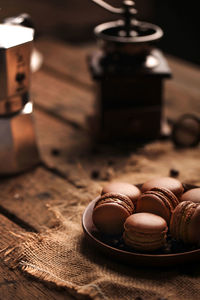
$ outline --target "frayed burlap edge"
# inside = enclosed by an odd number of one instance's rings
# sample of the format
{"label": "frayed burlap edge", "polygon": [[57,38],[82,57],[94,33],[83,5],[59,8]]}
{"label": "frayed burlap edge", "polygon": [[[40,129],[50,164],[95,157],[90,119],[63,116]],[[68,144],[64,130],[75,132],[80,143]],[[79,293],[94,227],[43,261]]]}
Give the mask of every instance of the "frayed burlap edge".
{"label": "frayed burlap edge", "polygon": [[[106,300],[107,298],[98,286],[94,284],[90,284],[79,287],[69,281],[63,280],[52,273],[49,273],[26,261],[26,256],[24,253],[25,248],[29,246],[29,244],[39,241],[43,239],[44,233],[40,234],[41,233],[19,233],[17,234],[13,232],[8,232],[12,235],[18,238],[19,242],[14,245],[10,246],[10,245],[5,248],[0,250],[0,254],[3,258],[3,260],[9,268],[14,269],[18,268],[20,270],[34,277],[39,280],[55,284],[58,287],[62,287],[67,289],[71,295],[79,299],[87,299],[102,300],[102,299]],[[49,230],[47,230],[46,233],[47,234]],[[55,229],[58,230],[58,228]]]}
{"label": "frayed burlap edge", "polygon": [[[107,300],[107,298],[97,284],[88,284],[80,287],[73,283],[68,281],[63,280],[52,273],[48,273],[43,270],[41,270],[35,265],[29,263],[26,258],[25,252],[24,250],[32,243],[40,241],[50,233],[65,229],[66,224],[66,218],[62,215],[61,210],[62,208],[68,209],[68,206],[64,205],[53,206],[46,204],[47,209],[53,213],[57,225],[52,229],[46,229],[39,233],[25,232],[20,232],[16,233],[11,231],[8,233],[18,239],[18,241],[9,245],[3,249],[0,249],[0,256],[2,256],[3,260],[9,268],[14,269],[18,268],[19,270],[32,276],[39,280],[55,284],[57,287],[61,287],[66,289],[71,295],[78,299],[82,299]],[[79,211],[81,216],[84,209],[80,204]],[[77,214],[77,209],[73,212],[73,208],[71,211],[71,218],[75,214]]]}

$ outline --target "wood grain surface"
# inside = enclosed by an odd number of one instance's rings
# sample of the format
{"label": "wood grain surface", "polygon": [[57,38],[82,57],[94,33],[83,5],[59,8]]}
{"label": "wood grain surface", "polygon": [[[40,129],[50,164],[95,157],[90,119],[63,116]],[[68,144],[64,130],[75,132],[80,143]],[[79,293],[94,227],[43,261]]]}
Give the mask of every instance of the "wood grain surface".
{"label": "wood grain surface", "polygon": [[[1,233],[0,248],[4,247],[13,240],[7,232],[25,230],[39,231],[47,227],[53,227],[57,225],[57,220],[48,209],[49,204],[57,205],[64,200],[69,208],[75,201],[84,205],[98,195],[103,185],[112,180],[126,181],[135,184],[140,183],[150,178],[158,175],[169,176],[171,168],[177,170],[181,181],[200,185],[200,154],[199,147],[191,149],[176,149],[170,140],[154,141],[145,145],[134,144],[134,140],[127,144],[120,143],[110,144],[98,144],[91,138],[87,120],[89,115],[94,114],[95,100],[95,86],[90,77],[86,62],[88,53],[95,49],[95,45],[73,46],[53,40],[43,38],[36,43],[36,48],[42,53],[44,60],[42,68],[32,76],[32,93],[35,104],[35,125],[41,158],[41,162],[38,167],[26,173],[8,178],[0,178],[0,229]],[[191,112],[200,115],[200,71],[197,67],[171,57],[166,57],[175,76],[165,84],[165,114],[168,119],[176,120],[181,114]],[[27,278],[17,270],[11,271],[0,261],[0,299],[64,299],[71,299],[67,291],[58,291],[52,287],[48,287],[30,278]]]}

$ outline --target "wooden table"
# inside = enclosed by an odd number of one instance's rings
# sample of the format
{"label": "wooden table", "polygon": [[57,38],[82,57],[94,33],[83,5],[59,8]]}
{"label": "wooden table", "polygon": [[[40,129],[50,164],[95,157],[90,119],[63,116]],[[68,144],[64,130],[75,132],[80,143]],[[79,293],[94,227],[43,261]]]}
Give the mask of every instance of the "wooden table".
{"label": "wooden table", "polygon": [[[55,203],[62,199],[68,201],[73,198],[81,201],[90,200],[98,194],[103,184],[112,179],[122,180],[132,183],[138,183],[157,175],[168,175],[171,168],[177,169],[180,173],[180,180],[200,185],[200,157],[199,148],[180,150],[175,149],[170,141],[157,141],[139,148],[121,145],[118,148],[104,145],[98,146],[91,143],[86,122],[88,115],[94,113],[94,94],[95,88],[88,72],[86,62],[86,55],[95,47],[90,45],[72,46],[53,40],[43,39],[36,42],[36,47],[44,55],[44,62],[42,68],[32,76],[32,92],[35,103],[35,111],[36,129],[42,162],[37,168],[26,173],[10,178],[0,178],[0,248],[3,248],[15,238],[7,233],[13,230],[25,230],[38,231],[47,226],[51,227],[56,225],[50,222],[50,213],[46,207],[47,203]],[[190,112],[200,113],[200,69],[187,63],[168,56],[168,60],[174,74],[174,78],[166,83],[165,94],[165,114],[174,120],[183,113]],[[17,270],[11,270],[0,260],[0,299],[73,299],[63,290],[58,290],[54,287],[50,287],[32,278],[26,276]]]}

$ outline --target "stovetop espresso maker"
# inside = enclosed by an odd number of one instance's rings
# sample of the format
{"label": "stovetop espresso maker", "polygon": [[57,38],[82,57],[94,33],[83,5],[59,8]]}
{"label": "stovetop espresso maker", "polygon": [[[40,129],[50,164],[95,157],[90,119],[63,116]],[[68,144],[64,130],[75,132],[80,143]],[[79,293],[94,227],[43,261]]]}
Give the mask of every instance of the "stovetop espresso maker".
{"label": "stovetop espresso maker", "polygon": [[90,119],[93,128],[96,128],[96,136],[109,140],[115,138],[134,140],[141,139],[141,140],[158,138],[161,133],[163,118],[162,108],[163,104],[163,79],[170,77],[171,72],[165,59],[161,51],[155,47],[155,42],[159,40],[163,34],[162,29],[156,25],[150,23],[138,21],[135,17],[137,13],[134,2],[130,0],[122,1],[122,7],[114,7],[102,0],[91,0],[94,2],[109,11],[119,16],[119,20],[109,22],[98,25],[94,30],[98,43],[99,47],[89,58],[89,66],[92,76],[96,83],[97,87],[97,95],[96,99],[97,109],[97,113],[95,117]]}
{"label": "stovetop espresso maker", "polygon": [[33,122],[33,105],[30,96],[30,61],[32,49],[32,44],[34,36],[34,29],[10,23],[0,24],[0,174],[12,174],[27,170],[39,162],[39,158]]}

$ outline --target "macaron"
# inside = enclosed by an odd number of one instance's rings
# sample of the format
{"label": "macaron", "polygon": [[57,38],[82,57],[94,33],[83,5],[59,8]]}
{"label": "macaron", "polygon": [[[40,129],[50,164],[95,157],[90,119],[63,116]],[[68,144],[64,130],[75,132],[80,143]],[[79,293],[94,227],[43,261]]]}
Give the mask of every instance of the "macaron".
{"label": "macaron", "polygon": [[164,188],[153,188],[152,190],[144,192],[140,197],[138,200],[137,205],[136,212],[140,213],[143,212],[147,212],[155,214],[160,216],[165,219],[168,224],[169,224],[172,212],[179,203],[179,201],[177,197],[169,190]]}
{"label": "macaron", "polygon": [[124,226],[125,230],[123,234],[123,239],[125,244],[130,247],[140,251],[153,251],[161,248],[165,245],[166,241],[166,236],[168,229],[166,221],[160,216],[149,213],[135,213],[126,219]]}
{"label": "macaron", "polygon": [[141,194],[141,191],[136,186],[129,183],[123,182],[112,182],[103,187],[102,191],[102,195],[108,193],[117,193],[125,195],[129,197],[132,201],[135,204],[137,200]]}
{"label": "macaron", "polygon": [[184,242],[186,244],[190,244],[200,246],[200,204],[189,201],[184,201],[179,203],[179,204],[174,211],[171,218],[170,227],[170,232],[172,237],[177,240],[180,241]]}
{"label": "macaron", "polygon": [[196,203],[200,203],[200,188],[194,188],[192,189],[191,189],[184,193],[183,194],[181,197],[181,202],[184,201],[191,201]]}
{"label": "macaron", "polygon": [[154,178],[146,182],[142,185],[141,190],[143,192],[145,192],[152,189],[153,188],[165,188],[171,191],[179,198],[183,194],[184,190],[182,183],[178,180],[174,178],[170,177],[156,177],[158,178]]}
{"label": "macaron", "polygon": [[93,222],[95,225],[99,230],[101,232],[107,235],[117,235],[122,233],[124,229],[123,225],[127,217],[129,217],[134,211],[134,206],[130,198],[125,195],[114,193],[107,193],[103,195],[102,195],[97,201],[94,207],[92,216]]}

